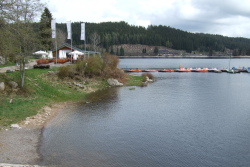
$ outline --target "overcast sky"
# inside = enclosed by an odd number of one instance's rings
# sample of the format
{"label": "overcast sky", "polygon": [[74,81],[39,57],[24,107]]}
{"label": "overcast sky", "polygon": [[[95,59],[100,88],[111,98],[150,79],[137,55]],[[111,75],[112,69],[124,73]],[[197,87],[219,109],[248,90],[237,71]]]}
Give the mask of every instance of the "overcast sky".
{"label": "overcast sky", "polygon": [[46,2],[48,8],[58,23],[65,23],[70,20],[73,22],[78,21],[95,23],[111,21],[124,21],[131,25],[138,25],[146,27],[149,25],[164,25],[190,32],[194,32],[214,34],[218,34],[233,37],[241,37],[250,38],[250,0],[41,0]]}

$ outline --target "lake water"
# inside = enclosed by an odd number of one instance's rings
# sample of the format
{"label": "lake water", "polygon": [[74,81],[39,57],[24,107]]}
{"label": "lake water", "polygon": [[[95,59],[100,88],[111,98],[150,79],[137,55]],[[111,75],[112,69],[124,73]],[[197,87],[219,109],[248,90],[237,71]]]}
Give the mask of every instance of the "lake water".
{"label": "lake water", "polygon": [[[90,167],[157,167],[174,166],[187,167],[202,166],[206,167],[217,166],[240,166],[249,167],[250,165],[250,74],[246,73],[235,74],[221,73],[180,73],[176,72],[164,73],[153,73],[157,81],[145,87],[137,87],[133,90],[128,89],[131,87],[112,88],[97,92],[89,99],[89,103],[68,106],[53,119],[44,129],[40,151],[43,156],[42,165],[77,166]],[[120,68],[149,68],[153,67],[178,68],[180,64],[186,67],[208,67],[227,68],[229,62],[225,59],[121,59]],[[231,62],[232,66],[250,66],[250,59],[233,59]]]}

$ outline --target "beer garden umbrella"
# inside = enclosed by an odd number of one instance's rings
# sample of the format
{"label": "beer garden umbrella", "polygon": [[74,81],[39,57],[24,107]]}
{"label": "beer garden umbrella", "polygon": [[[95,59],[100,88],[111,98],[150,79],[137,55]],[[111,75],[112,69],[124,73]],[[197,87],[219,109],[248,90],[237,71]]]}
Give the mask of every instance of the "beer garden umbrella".
{"label": "beer garden umbrella", "polygon": [[48,53],[44,51],[39,50],[41,51],[34,52],[33,55],[41,55],[43,59],[44,58],[46,58],[44,57],[48,55]]}

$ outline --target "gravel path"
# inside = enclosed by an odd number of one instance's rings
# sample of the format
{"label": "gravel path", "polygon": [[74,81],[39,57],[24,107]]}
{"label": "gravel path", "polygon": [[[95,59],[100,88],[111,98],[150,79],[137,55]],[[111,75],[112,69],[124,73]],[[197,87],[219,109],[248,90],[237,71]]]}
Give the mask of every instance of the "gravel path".
{"label": "gravel path", "polygon": [[[16,71],[14,70],[19,69],[19,66],[7,66],[9,67],[4,67],[0,68],[0,73],[3,73],[7,71],[7,70]],[[29,62],[31,63],[27,64],[27,67],[30,69],[34,67],[32,66],[38,63],[35,62]]]}
{"label": "gravel path", "polygon": [[64,108],[64,106],[70,104],[66,102],[64,103],[59,103],[55,104],[51,107],[46,106],[38,112],[38,114],[34,116],[26,118],[26,120],[18,124],[15,124],[14,127],[4,127],[0,128],[0,167],[31,167],[35,166],[40,167],[37,165],[41,160],[41,156],[39,153],[39,149],[40,141],[42,133],[42,130],[46,123],[48,121],[55,116]]}
{"label": "gravel path", "polygon": [[[0,73],[4,73],[8,70],[14,71],[19,70],[20,67],[18,66],[7,66],[9,67],[4,67],[0,68]],[[64,64],[59,64],[49,63],[50,67],[50,68],[55,67],[57,67],[69,65],[72,63],[70,62],[68,62]],[[32,69],[35,64],[37,64],[36,61],[31,61],[33,62],[29,62],[26,66],[28,69]]]}

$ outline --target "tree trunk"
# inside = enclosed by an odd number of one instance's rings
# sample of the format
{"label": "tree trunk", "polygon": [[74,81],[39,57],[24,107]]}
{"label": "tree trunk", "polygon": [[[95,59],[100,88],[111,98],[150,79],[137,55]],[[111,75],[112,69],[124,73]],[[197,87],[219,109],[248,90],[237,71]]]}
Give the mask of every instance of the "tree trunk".
{"label": "tree trunk", "polygon": [[23,55],[20,59],[20,68],[21,82],[21,88],[25,87],[24,86],[25,81],[24,83],[25,80],[25,58]]}

